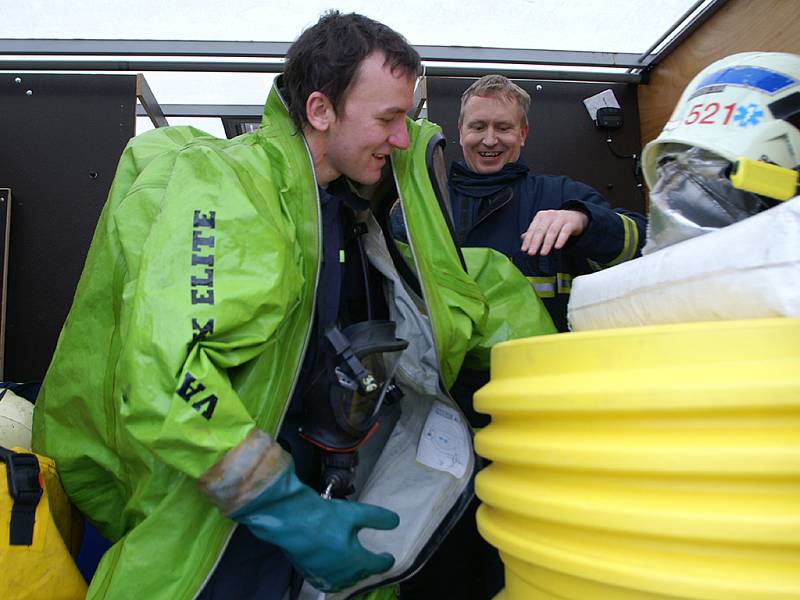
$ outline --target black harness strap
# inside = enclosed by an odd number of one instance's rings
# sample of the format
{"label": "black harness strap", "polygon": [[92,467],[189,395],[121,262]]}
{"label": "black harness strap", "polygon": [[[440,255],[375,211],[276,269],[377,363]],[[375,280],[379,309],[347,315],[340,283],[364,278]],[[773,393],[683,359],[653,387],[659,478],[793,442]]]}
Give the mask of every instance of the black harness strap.
{"label": "black harness strap", "polygon": [[32,545],[36,509],[43,493],[40,477],[40,470],[38,460],[34,454],[26,453],[16,453],[0,446],[0,458],[6,465],[8,488],[9,493],[13,501],[10,528],[9,545]]}

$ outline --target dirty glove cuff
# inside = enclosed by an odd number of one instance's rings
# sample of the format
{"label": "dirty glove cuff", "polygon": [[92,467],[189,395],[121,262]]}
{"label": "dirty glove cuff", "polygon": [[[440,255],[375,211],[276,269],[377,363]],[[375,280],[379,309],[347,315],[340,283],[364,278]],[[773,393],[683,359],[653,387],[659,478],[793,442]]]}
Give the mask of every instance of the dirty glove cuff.
{"label": "dirty glove cuff", "polygon": [[218,505],[223,513],[227,515],[250,503],[275,482],[292,464],[292,458],[270,435],[255,427],[240,444],[229,451],[199,478],[198,484],[202,492]]}

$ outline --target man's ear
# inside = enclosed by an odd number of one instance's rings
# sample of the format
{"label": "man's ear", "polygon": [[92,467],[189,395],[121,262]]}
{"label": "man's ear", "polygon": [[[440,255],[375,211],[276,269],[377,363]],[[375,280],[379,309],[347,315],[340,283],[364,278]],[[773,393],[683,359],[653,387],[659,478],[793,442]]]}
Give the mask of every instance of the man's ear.
{"label": "man's ear", "polygon": [[330,127],[331,123],[335,118],[335,112],[329,98],[323,93],[319,91],[314,91],[309,96],[306,103],[306,114],[308,122],[314,130],[325,131]]}
{"label": "man's ear", "polygon": [[521,130],[522,140],[521,146],[524,146],[528,134],[529,128],[528,124],[525,124],[522,128]]}

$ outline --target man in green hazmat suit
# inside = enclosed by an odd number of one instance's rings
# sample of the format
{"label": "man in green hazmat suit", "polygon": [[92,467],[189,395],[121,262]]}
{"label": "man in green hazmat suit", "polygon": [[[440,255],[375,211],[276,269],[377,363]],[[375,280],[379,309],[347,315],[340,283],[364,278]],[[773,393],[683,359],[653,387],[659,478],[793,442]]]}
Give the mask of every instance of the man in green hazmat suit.
{"label": "man in green hazmat suit", "polygon": [[[504,339],[552,331],[552,325],[524,279],[504,258],[486,252],[461,255],[453,242],[426,165],[441,131],[429,122],[407,120],[420,59],[395,31],[360,15],[329,12],[298,38],[287,54],[286,67],[268,97],[260,129],[232,140],[219,140],[187,127],[156,130],[133,139],[125,150],[92,243],[74,301],[40,394],[34,418],[34,448],[56,459],[69,497],[112,543],[88,589],[90,598],[281,598],[318,590],[343,599],[400,579],[417,568],[465,504],[474,465],[469,428],[447,391],[466,359],[485,366],[489,347]],[[407,243],[394,242],[386,214],[396,201],[402,208]],[[500,292],[507,299],[489,312],[486,297]]]}

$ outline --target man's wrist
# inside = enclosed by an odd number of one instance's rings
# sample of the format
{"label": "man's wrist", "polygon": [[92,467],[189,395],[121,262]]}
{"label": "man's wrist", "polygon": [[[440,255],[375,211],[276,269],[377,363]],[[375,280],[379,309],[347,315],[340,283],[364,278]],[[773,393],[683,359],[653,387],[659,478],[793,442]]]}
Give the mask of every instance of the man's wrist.
{"label": "man's wrist", "polygon": [[592,219],[591,212],[587,206],[582,202],[578,200],[570,200],[561,205],[562,210],[568,210],[581,213],[586,216],[589,221]]}
{"label": "man's wrist", "polygon": [[270,435],[255,427],[239,445],[230,450],[198,479],[198,485],[203,493],[219,506],[222,512],[227,515],[246,505],[256,498],[292,465],[292,458]]}

